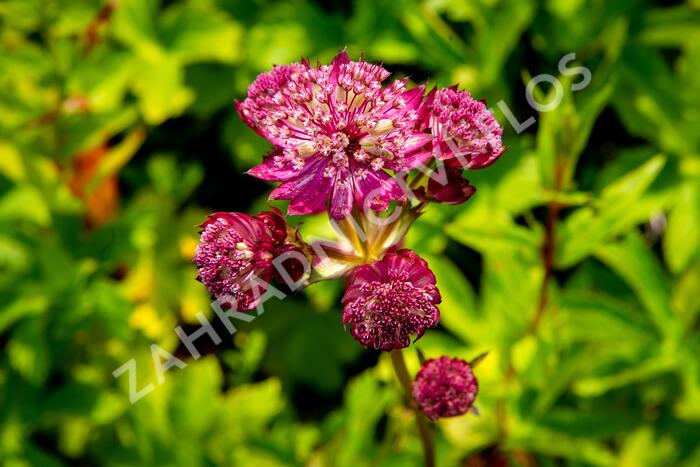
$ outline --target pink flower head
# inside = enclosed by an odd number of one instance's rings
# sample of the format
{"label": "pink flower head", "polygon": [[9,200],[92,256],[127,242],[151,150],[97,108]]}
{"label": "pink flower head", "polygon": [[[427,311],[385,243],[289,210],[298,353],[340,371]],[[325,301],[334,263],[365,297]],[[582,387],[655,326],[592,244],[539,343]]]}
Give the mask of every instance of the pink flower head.
{"label": "pink flower head", "polygon": [[356,204],[359,208],[386,209],[390,201],[405,199],[405,193],[386,170],[397,172],[417,167],[431,155],[420,150],[432,137],[417,127],[425,87],[406,89],[406,80],[395,81],[385,88],[381,84],[391,74],[380,66],[361,61],[353,62],[344,51],[336,56],[330,65],[312,67],[306,62],[278,67],[257,77],[249,88],[247,98],[237,104],[238,113],[248,125],[271,142],[275,147],[262,163],[249,171],[251,175],[266,180],[284,182],[271,193],[270,198],[292,200],[287,211],[291,214],[308,214],[323,211],[330,200],[328,210],[334,219],[344,219]]}
{"label": "pink flower head", "polygon": [[474,169],[483,168],[495,162],[504,150],[501,139],[502,129],[486,106],[484,102],[476,100],[466,91],[458,91],[453,87],[440,90],[435,94],[430,121],[431,132],[433,136],[433,154],[437,159],[458,162],[463,168]]}
{"label": "pink flower head", "polygon": [[435,327],[439,319],[439,311],[436,305],[442,301],[436,285],[436,280],[426,261],[410,250],[404,249],[386,254],[382,260],[355,268],[350,275],[349,284],[342,300],[343,306],[343,323],[350,328],[351,335],[365,347],[381,350],[390,350],[407,347],[410,343],[410,337],[420,338],[427,328]]}
{"label": "pink flower head", "polygon": [[443,356],[437,359],[429,359],[424,363],[412,385],[413,396],[421,409],[429,418],[434,420],[439,418],[456,416],[464,414],[472,407],[478,391],[478,383],[469,364],[464,360]]}
{"label": "pink flower head", "polygon": [[235,306],[240,311],[252,309],[256,306],[274,272],[272,261],[283,244],[286,236],[286,223],[283,217],[275,212],[265,212],[255,216],[239,213],[218,212],[210,215],[207,221],[203,223],[200,241],[195,253],[194,261],[199,271],[198,279],[204,284],[213,296],[225,305]]}

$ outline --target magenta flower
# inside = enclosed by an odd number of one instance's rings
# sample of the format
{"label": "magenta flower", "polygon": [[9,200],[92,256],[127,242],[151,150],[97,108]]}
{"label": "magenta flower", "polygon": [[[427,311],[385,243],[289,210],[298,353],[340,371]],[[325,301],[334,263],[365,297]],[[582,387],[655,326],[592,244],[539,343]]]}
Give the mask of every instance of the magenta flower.
{"label": "magenta flower", "polygon": [[351,335],[365,347],[381,350],[392,350],[409,346],[411,336],[415,336],[416,340],[421,337],[427,328],[435,327],[439,319],[439,311],[436,305],[441,302],[440,294],[435,285],[436,280],[426,261],[410,250],[404,249],[391,253],[387,253],[382,260],[355,268],[350,275],[347,289],[342,300],[343,306],[343,323],[350,328]]}
{"label": "magenta flower", "polygon": [[436,170],[431,174],[427,184],[427,189],[421,186],[415,193],[419,199],[426,201],[430,201],[447,204],[460,204],[465,202],[476,192],[476,188],[463,178],[461,168],[446,165],[440,170]]}
{"label": "magenta flower", "polygon": [[272,261],[283,244],[287,234],[285,219],[277,212],[265,212],[255,216],[239,213],[218,212],[213,214],[203,223],[200,241],[195,253],[194,261],[199,271],[198,279],[204,284],[213,296],[221,301],[222,305],[235,306],[239,311],[248,310],[255,307],[274,273],[274,269]]}
{"label": "magenta flower", "polygon": [[405,194],[396,181],[387,171],[398,172],[415,168],[430,157],[429,151],[421,150],[432,137],[421,130],[418,123],[427,119],[418,111],[423,101],[424,86],[406,90],[406,80],[395,81],[385,88],[381,83],[391,74],[380,66],[361,61],[350,61],[347,52],[340,52],[329,66],[311,67],[307,62],[275,67],[272,71],[261,74],[249,88],[247,98],[236,105],[242,119],[253,129],[276,146],[262,163],[249,171],[251,175],[266,180],[284,182],[269,195],[271,199],[292,200],[287,211],[291,214],[308,214],[322,211],[327,208],[334,219],[344,219],[354,207],[385,210],[391,200],[405,200]]}
{"label": "magenta flower", "polygon": [[469,364],[464,360],[443,356],[437,359],[429,359],[424,363],[412,385],[413,396],[421,409],[429,418],[435,420],[439,418],[456,416],[464,414],[469,411],[473,404],[478,391],[478,383]]}
{"label": "magenta flower", "polygon": [[438,90],[434,97],[430,122],[430,126],[433,137],[433,154],[437,159],[444,160],[467,169],[477,169],[485,167],[495,162],[504,150],[501,139],[502,129],[486,106],[484,102],[476,100],[466,91],[457,91],[455,87]]}

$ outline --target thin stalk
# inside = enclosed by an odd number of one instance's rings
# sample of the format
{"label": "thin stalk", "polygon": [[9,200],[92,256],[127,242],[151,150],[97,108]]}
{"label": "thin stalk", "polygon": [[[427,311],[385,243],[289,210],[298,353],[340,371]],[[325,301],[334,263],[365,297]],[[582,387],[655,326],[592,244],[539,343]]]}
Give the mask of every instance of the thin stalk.
{"label": "thin stalk", "polygon": [[538,329],[543,315],[548,305],[548,294],[554,271],[554,262],[556,226],[559,210],[559,205],[555,202],[551,202],[548,206],[545,228],[545,236],[541,251],[544,269],[544,274],[540,290],[537,309],[533,320],[531,324],[531,332],[536,333]]}
{"label": "thin stalk", "polygon": [[[549,300],[549,288],[553,278],[554,270],[554,260],[556,244],[556,227],[561,206],[555,201],[551,201],[548,205],[547,210],[547,217],[545,225],[545,236],[541,252],[544,270],[544,274],[540,291],[537,309],[533,320],[530,329],[533,334],[536,334],[540,325],[543,315],[548,306]],[[564,164],[557,164],[555,168],[553,189],[555,193],[561,191],[564,184],[563,180],[565,168]]]}
{"label": "thin stalk", "polygon": [[425,416],[419,409],[412,395],[411,384],[411,378],[409,375],[401,349],[396,349],[389,352],[395,373],[405,392],[410,406],[416,414],[416,421],[423,449],[425,467],[435,467],[435,450],[433,440],[433,435],[428,420]]}

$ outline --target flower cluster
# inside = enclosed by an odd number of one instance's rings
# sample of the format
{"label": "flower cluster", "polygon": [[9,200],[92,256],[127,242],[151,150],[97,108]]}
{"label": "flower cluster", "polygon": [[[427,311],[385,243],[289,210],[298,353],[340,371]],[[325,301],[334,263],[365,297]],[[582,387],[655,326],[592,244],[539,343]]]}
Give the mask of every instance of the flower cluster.
{"label": "flower cluster", "polygon": [[[326,211],[332,224],[343,237],[322,249],[307,243],[278,210],[251,216],[239,213],[215,213],[202,225],[201,240],[194,259],[201,280],[214,297],[229,307],[242,311],[256,307],[273,279],[307,285],[322,280],[346,278],[346,290],[342,300],[342,322],[355,340],[367,348],[388,351],[405,348],[439,323],[440,294],[428,263],[411,250],[400,248],[405,233],[429,203],[459,204],[468,200],[477,190],[464,177],[464,171],[488,167],[503,153],[502,130],[484,103],[455,87],[428,90],[425,86],[410,87],[407,78],[385,84],[390,75],[383,67],[363,61],[352,61],[344,50],[327,65],[312,66],[308,61],[276,67],[258,76],[236,107],[242,120],[274,146],[258,165],[247,172],[256,178],[281,183],[269,193],[272,200],[288,200],[287,214],[307,215]],[[468,363],[443,357],[426,363],[413,386],[415,401],[430,418],[459,415],[470,409],[478,386]]]}

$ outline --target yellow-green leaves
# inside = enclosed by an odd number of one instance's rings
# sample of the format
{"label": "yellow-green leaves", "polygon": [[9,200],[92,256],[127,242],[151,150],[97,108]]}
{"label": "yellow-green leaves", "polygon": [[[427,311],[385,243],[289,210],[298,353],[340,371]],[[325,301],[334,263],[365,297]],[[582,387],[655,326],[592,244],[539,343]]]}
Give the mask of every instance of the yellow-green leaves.
{"label": "yellow-green leaves", "polygon": [[132,84],[134,92],[139,96],[139,107],[146,121],[152,124],[157,124],[172,116],[180,115],[193,101],[196,95],[184,84],[185,66],[192,63],[206,61],[216,61],[226,63],[234,63],[240,59],[242,31],[241,26],[222,11],[207,3],[185,2],[173,5],[160,15],[156,14],[156,2],[148,1],[125,0],[115,10],[114,35],[129,47],[134,54],[132,66]]}
{"label": "yellow-green leaves", "polygon": [[656,156],[604,188],[598,199],[591,206],[581,207],[564,220],[558,231],[556,257],[556,264],[560,267],[569,267],[588,256],[598,247],[631,227],[647,220],[653,214],[664,208],[663,199],[647,199],[643,195],[662,169],[665,159],[661,156]]}
{"label": "yellow-green leaves", "polygon": [[679,187],[677,196],[668,218],[668,225],[664,239],[664,256],[670,268],[675,272],[679,272],[686,268],[693,260],[698,258],[698,252],[700,248],[700,181],[689,180]]}

